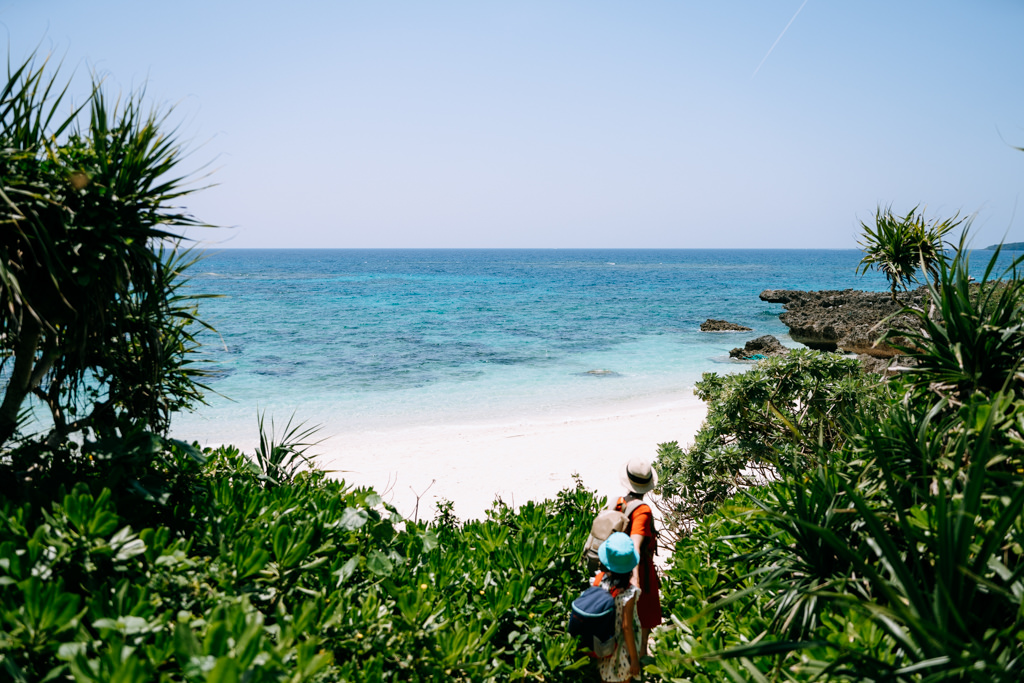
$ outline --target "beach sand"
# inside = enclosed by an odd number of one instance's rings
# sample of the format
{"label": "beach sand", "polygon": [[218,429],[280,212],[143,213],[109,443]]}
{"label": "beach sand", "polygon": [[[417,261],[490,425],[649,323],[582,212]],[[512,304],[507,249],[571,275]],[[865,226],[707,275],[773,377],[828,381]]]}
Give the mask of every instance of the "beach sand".
{"label": "beach sand", "polygon": [[497,422],[457,425],[433,425],[390,431],[340,433],[321,444],[317,465],[354,485],[371,486],[407,518],[433,519],[438,501],[452,500],[455,514],[462,520],[482,517],[497,496],[515,508],[528,501],[554,497],[559,490],[573,485],[573,473],[578,473],[584,485],[610,497],[623,494],[618,474],[629,457],[655,458],[658,443],[677,440],[681,446],[690,445],[706,414],[705,404],[689,393],[601,408],[588,415],[530,415]]}

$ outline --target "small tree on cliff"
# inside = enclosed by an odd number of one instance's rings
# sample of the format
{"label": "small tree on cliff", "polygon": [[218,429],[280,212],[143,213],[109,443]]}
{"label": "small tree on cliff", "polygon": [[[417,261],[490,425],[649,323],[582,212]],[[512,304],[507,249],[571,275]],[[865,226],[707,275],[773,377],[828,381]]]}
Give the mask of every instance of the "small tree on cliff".
{"label": "small tree on cliff", "polygon": [[199,224],[171,204],[187,193],[182,178],[171,176],[181,158],[181,147],[161,129],[167,117],[143,110],[140,92],[111,107],[97,84],[83,105],[64,117],[58,115],[67,91],[31,59],[17,68],[8,67],[8,78],[0,96],[0,379],[5,383],[0,411],[0,447],[18,432],[30,394],[46,407],[53,422],[47,441],[57,443],[76,431],[112,436],[139,425],[159,432],[167,430],[171,413],[202,400],[201,371],[192,364],[191,355],[197,345],[189,329],[196,320],[196,298],[182,292],[182,272],[193,262],[180,247],[181,237],[168,229]]}
{"label": "small tree on cliff", "polygon": [[862,222],[863,238],[859,244],[865,253],[858,266],[858,272],[864,273],[875,267],[884,274],[890,283],[892,300],[897,302],[897,288],[906,289],[908,284],[915,281],[918,267],[935,280],[938,274],[938,266],[946,260],[944,239],[948,233],[965,222],[956,215],[949,219],[927,222],[922,211],[916,207],[903,217],[894,215],[889,207],[877,207],[874,228]]}

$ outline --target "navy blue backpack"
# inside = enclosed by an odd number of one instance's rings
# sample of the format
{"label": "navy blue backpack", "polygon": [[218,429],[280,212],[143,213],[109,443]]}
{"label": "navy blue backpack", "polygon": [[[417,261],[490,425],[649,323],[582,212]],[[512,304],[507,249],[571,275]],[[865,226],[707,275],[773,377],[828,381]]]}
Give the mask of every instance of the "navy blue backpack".
{"label": "navy blue backpack", "polygon": [[572,602],[568,629],[570,634],[581,637],[582,646],[589,648],[593,657],[604,658],[612,655],[615,650],[616,612],[614,595],[618,590],[611,592],[600,586],[591,586]]}

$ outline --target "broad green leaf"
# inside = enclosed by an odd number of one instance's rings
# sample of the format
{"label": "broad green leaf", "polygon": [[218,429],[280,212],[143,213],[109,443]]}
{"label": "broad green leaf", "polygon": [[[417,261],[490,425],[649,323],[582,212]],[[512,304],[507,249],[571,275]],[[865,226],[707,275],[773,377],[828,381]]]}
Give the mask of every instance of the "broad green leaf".
{"label": "broad green leaf", "polygon": [[338,576],[337,587],[341,587],[352,575],[358,567],[362,556],[357,555],[350,558],[340,569],[336,570],[333,574]]}
{"label": "broad green leaf", "polygon": [[73,660],[77,654],[86,654],[88,647],[88,643],[82,642],[69,642],[60,644],[57,653],[57,658],[62,661],[69,662]]}
{"label": "broad green leaf", "polygon": [[341,528],[345,530],[355,530],[360,528],[365,525],[368,519],[368,514],[366,510],[362,508],[351,508],[347,508],[342,515],[340,522]]}
{"label": "broad green leaf", "polygon": [[433,530],[428,528],[423,531],[422,535],[423,545],[423,550],[428,553],[438,547],[439,542],[436,534]]}
{"label": "broad green leaf", "polygon": [[376,549],[371,549],[367,556],[367,566],[368,570],[379,576],[389,576],[393,571],[393,563],[388,557]]}
{"label": "broad green leaf", "polygon": [[206,683],[239,683],[240,679],[239,674],[239,668],[237,662],[232,658],[224,657],[218,660],[212,671],[206,676]]}

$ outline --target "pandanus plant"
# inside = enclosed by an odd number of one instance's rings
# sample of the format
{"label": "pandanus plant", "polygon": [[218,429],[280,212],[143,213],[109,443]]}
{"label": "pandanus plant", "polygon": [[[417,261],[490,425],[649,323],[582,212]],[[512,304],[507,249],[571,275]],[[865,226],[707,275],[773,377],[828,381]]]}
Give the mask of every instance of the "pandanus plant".
{"label": "pandanus plant", "polygon": [[939,284],[929,286],[936,301],[935,315],[905,309],[920,325],[902,350],[917,359],[914,370],[893,383],[897,396],[884,415],[848,415],[848,440],[838,451],[822,452],[817,469],[782,471],[783,482],[753,500],[774,528],[757,539],[755,553],[745,558],[755,568],[748,577],[776,611],[769,630],[720,655],[731,658],[771,656],[780,665],[800,660],[792,670],[817,680],[972,681],[991,683],[1023,680],[1024,668],[1019,635],[1024,629],[1024,442],[1020,439],[1024,426],[1024,338],[1020,315],[1024,301],[1019,258],[995,278],[999,253],[993,254],[978,283],[971,283],[963,238],[951,262],[939,264]]}
{"label": "pandanus plant", "polygon": [[144,109],[141,91],[111,105],[98,82],[79,108],[66,107],[66,88],[31,59],[9,71],[0,96],[0,375],[4,383],[0,415],[0,447],[19,431],[28,397],[33,395],[50,414],[50,442],[61,442],[74,432],[115,433],[131,426],[166,431],[171,413],[202,399],[201,371],[191,359],[196,346],[190,327],[196,322],[196,297],[183,290],[182,272],[195,261],[181,247],[180,228],[200,224],[173,203],[192,191],[175,172],[183,155],[180,147],[166,130],[167,116]]}
{"label": "pandanus plant", "polygon": [[948,219],[927,221],[917,206],[904,216],[894,215],[890,207],[877,207],[874,228],[862,222],[863,238],[859,243],[865,253],[858,266],[858,272],[865,273],[869,270],[876,269],[882,272],[890,283],[892,301],[897,301],[897,288],[906,289],[910,282],[916,282],[916,275],[919,269],[936,281],[939,264],[945,262],[945,237],[954,229],[969,222],[956,215]]}

